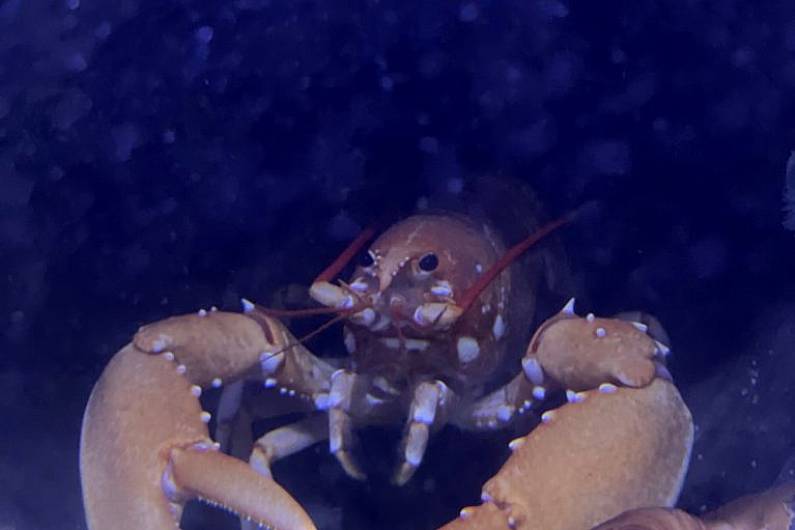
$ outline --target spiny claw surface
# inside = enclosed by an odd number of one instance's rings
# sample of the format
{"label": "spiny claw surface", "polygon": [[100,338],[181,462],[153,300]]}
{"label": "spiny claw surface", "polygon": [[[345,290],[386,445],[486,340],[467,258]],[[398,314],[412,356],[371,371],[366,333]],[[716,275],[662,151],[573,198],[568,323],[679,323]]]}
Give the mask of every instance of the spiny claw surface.
{"label": "spiny claw surface", "polygon": [[[548,421],[529,433],[515,448],[504,467],[484,486],[484,498],[513,520],[518,530],[586,530],[628,509],[646,506],[670,506],[677,498],[689,459],[693,435],[692,418],[674,386],[665,380],[657,379],[644,388],[618,387],[612,392],[589,391],[583,400],[564,405],[548,416]],[[452,528],[493,529],[501,526],[472,525],[460,520]]]}
{"label": "spiny claw surface", "polygon": [[[665,508],[654,507],[652,508],[642,508],[629,511],[609,521],[598,526],[593,530],[708,530],[702,521],[680,510]],[[733,530],[727,528],[723,530]]]}
{"label": "spiny claw surface", "polygon": [[[130,343],[113,357],[95,386],[85,411],[81,436],[80,465],[84,504],[89,530],[173,530],[177,527],[184,503],[194,497],[224,507],[273,529],[311,530],[315,528],[310,518],[292,497],[274,482],[258,474],[243,462],[217,452],[218,446],[210,439],[206,423],[209,414],[202,410],[192,381],[176,367],[175,356],[153,355],[141,351]],[[176,320],[155,328],[171,337],[185,339],[185,333],[174,329],[179,322],[186,322],[189,329],[194,329],[195,319]],[[226,344],[225,340],[214,339],[202,331],[210,344]],[[217,314],[211,313],[201,318],[211,321]],[[197,344],[188,331],[189,340],[180,343]],[[139,338],[144,344],[151,339],[145,335]],[[185,351],[186,363],[191,363],[189,352]],[[202,367],[194,358],[192,366]],[[218,320],[225,324],[233,320]]]}
{"label": "spiny claw surface", "polygon": [[135,347],[140,351],[155,354],[168,352],[172,354],[178,362],[186,367],[186,375],[193,382],[202,386],[212,385],[215,380],[219,382],[237,377],[252,366],[258,363],[261,352],[282,346],[279,335],[271,333],[275,344],[269,342],[261,324],[243,314],[222,312],[208,312],[204,317],[196,314],[173,317],[144,326],[136,334],[133,340]]}
{"label": "spiny claw surface", "polygon": [[481,505],[462,509],[458,518],[444,526],[444,530],[469,530],[473,529],[486,530],[512,530],[517,528],[510,516],[491,503],[487,503]]}
{"label": "spiny claw surface", "polygon": [[625,386],[641,387],[649,384],[655,378],[656,370],[654,362],[656,347],[654,340],[630,323],[622,320],[599,318],[581,318],[575,317],[554,317],[541,326],[531,342],[528,351],[528,356],[535,356],[546,374],[566,388],[574,390],[586,390],[594,388],[607,381],[615,382]]}

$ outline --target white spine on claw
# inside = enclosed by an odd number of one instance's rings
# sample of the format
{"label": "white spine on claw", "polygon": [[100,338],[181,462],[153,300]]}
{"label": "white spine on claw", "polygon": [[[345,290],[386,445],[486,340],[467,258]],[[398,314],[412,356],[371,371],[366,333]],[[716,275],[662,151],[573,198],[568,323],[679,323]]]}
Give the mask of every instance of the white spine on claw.
{"label": "white spine on claw", "polygon": [[561,310],[561,313],[571,316],[575,316],[575,299],[573,296],[564,306]]}
{"label": "white spine on claw", "polygon": [[535,357],[526,357],[521,360],[523,370],[528,380],[535,385],[540,385],[543,383],[544,379],[543,371],[539,362]]}
{"label": "white spine on claw", "polygon": [[276,353],[266,352],[261,352],[260,359],[260,363],[262,372],[267,375],[275,373],[281,365],[284,359],[284,352]]}
{"label": "white spine on claw", "polygon": [[[155,339],[152,343],[151,349],[155,353],[161,353],[166,348],[168,343],[168,339],[162,335]],[[140,329],[144,329],[143,327]]]}
{"label": "white spine on claw", "polygon": [[255,306],[252,302],[245,298],[241,298],[241,301],[242,309],[244,313],[248,313],[254,311],[255,307]]}
{"label": "white spine on claw", "polygon": [[506,424],[513,417],[515,410],[514,406],[507,405],[503,405],[498,408],[497,415],[498,419]]}
{"label": "white spine on claw", "polygon": [[512,440],[508,443],[510,451],[515,451],[519,449],[520,447],[526,443],[526,439],[525,437],[521,437]]}

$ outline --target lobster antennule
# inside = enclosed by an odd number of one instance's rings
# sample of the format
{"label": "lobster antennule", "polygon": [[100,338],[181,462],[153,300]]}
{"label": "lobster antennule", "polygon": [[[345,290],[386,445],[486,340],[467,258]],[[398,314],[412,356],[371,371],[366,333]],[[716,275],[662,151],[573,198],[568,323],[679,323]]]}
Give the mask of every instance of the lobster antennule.
{"label": "lobster antennule", "polygon": [[368,306],[362,304],[346,309],[330,307],[326,307],[303,309],[283,309],[274,310],[254,304],[254,309],[248,312],[249,316],[258,322],[263,329],[269,342],[273,342],[273,337],[270,336],[270,331],[267,325],[262,319],[262,315],[271,316],[308,316],[334,314],[334,316],[316,328],[305,335],[288,344],[282,348],[268,355],[268,357],[272,357],[304,343],[325,331],[335,324]]}
{"label": "lobster antennule", "polygon": [[342,271],[342,270],[367,242],[373,238],[375,234],[375,228],[371,226],[362,231],[335,260],[324,270],[316,277],[315,282],[329,282]]}
{"label": "lobster antennule", "polygon": [[[302,344],[343,319],[358,311],[361,307],[348,308],[324,307],[293,309],[279,309],[269,308],[249,302],[251,309],[246,311],[257,321],[257,314],[273,317],[307,317],[323,315],[335,315],[334,317],[298,340],[294,343],[289,344],[280,350],[271,354],[273,356],[290,349],[297,345]],[[341,271],[369,240],[373,238],[376,231],[374,227],[368,227],[359,234],[332,263],[317,276],[313,283],[328,282],[338,275]]]}
{"label": "lobster antennule", "polygon": [[475,282],[464,294],[459,305],[463,313],[466,312],[487,286],[504,270],[512,263],[534,245],[554,231],[575,219],[576,211],[563,216],[543,226],[525,239],[507,250],[504,255]]}
{"label": "lobster antennule", "polygon": [[303,345],[309,340],[337,323],[349,315],[348,310],[344,313],[336,316],[305,335],[277,350],[261,357],[260,361],[266,360],[285,352],[299,345]]}

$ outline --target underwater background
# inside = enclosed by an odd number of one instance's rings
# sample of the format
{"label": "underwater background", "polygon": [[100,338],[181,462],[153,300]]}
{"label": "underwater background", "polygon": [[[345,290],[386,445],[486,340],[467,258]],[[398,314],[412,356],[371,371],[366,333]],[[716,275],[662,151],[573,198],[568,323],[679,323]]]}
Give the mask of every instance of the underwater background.
{"label": "underwater background", "polygon": [[[237,311],[241,295],[269,305],[304,288],[366,224],[410,216],[428,197],[454,197],[484,175],[520,179],[535,188],[550,218],[593,200],[597,214],[561,232],[582,310],[605,315],[636,308],[658,316],[672,339],[670,367],[697,424],[694,454],[679,505],[695,513],[771,485],[795,458],[795,234],[786,228],[786,196],[795,202],[795,177],[785,180],[787,161],[795,144],[795,4],[789,1],[691,0],[562,1],[370,1],[336,2],[245,0],[202,2],[0,0],[0,413],[0,530],[85,529],[78,476],[78,438],[83,406],[104,365],[141,324],[213,305]],[[449,429],[432,440],[425,462],[409,485],[397,490],[381,474],[361,485],[346,478],[323,444],[279,464],[274,473],[307,507],[322,529],[433,529],[479,498],[479,485],[507,457],[506,435],[460,434]],[[234,517],[192,505],[183,520],[185,529],[236,528]],[[365,433],[371,459],[393,458],[396,433]],[[310,347],[316,350],[339,348],[338,329]]]}

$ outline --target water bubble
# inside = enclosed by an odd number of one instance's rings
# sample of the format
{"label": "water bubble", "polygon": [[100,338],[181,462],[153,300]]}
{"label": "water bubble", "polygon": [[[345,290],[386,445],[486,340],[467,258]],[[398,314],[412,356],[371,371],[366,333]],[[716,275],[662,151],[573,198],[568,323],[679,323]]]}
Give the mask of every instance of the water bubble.
{"label": "water bubble", "polygon": [[212,27],[204,25],[206,26],[202,26],[196,30],[195,35],[196,39],[205,44],[209,43],[213,39],[214,31]]}
{"label": "water bubble", "polygon": [[108,21],[104,21],[98,25],[94,32],[95,36],[100,39],[106,39],[111,33],[112,28],[110,23]]}
{"label": "water bubble", "polygon": [[467,2],[461,6],[459,14],[459,19],[464,22],[472,22],[478,19],[479,15],[479,11],[477,5],[472,2]]}
{"label": "water bubble", "polygon": [[439,148],[439,144],[438,140],[434,137],[427,136],[421,138],[419,142],[419,146],[420,150],[428,154],[434,154],[438,153]]}
{"label": "water bubble", "polygon": [[65,60],[65,66],[69,71],[76,72],[81,72],[85,70],[88,65],[86,60],[82,54],[78,52],[76,52],[67,56]]}

